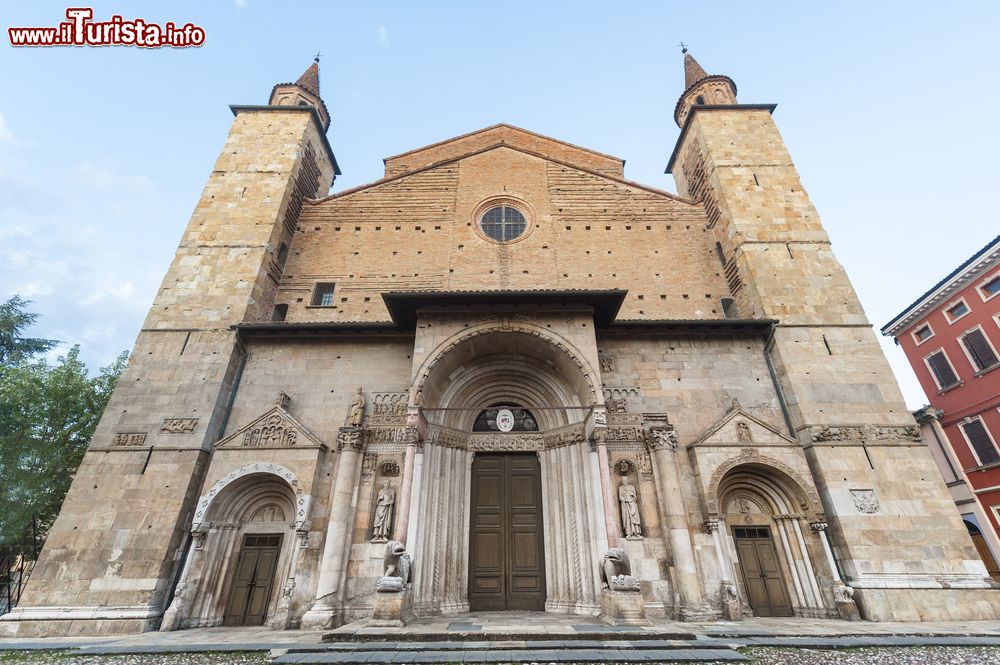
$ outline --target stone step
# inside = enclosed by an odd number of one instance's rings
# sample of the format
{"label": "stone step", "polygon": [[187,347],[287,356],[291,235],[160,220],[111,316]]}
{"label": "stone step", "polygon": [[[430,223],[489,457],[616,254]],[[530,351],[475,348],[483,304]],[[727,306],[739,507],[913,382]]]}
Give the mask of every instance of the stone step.
{"label": "stone step", "polygon": [[[451,628],[446,632],[409,632],[405,634],[406,642],[466,641],[483,642],[502,640],[537,641],[542,640],[619,640],[634,637],[640,639],[675,640],[696,640],[699,636],[692,632],[660,631],[631,627],[596,626],[578,629],[574,632],[560,633],[556,635],[550,632],[535,631],[487,632],[463,630],[459,627]],[[365,628],[354,632],[335,632],[323,634],[323,643],[352,642],[362,641],[371,642],[396,642],[401,637],[399,629],[378,630]]]}
{"label": "stone step", "polygon": [[746,657],[729,647],[727,642],[719,640],[610,639],[606,640],[575,639],[521,640],[439,640],[433,641],[362,641],[298,647],[272,652],[271,663],[507,663],[556,663],[697,662],[746,661]]}
{"label": "stone step", "polygon": [[374,663],[385,664],[436,663],[605,663],[668,662],[727,662],[748,661],[746,657],[731,649],[690,649],[675,648],[671,649],[620,650],[610,649],[549,649],[449,651],[432,650],[404,652],[396,651],[364,651],[288,654],[277,656],[269,662],[276,664],[307,663],[332,663],[347,664]]}

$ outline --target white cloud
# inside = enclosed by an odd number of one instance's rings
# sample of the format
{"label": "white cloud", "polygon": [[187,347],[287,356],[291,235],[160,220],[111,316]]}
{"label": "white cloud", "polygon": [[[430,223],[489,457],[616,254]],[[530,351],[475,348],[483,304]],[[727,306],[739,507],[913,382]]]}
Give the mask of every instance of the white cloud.
{"label": "white cloud", "polygon": [[235,5],[239,8],[243,8],[247,5],[246,0],[234,0]]}
{"label": "white cloud", "polygon": [[14,142],[14,136],[7,126],[5,118],[2,113],[0,116],[0,142]]}
{"label": "white cloud", "polygon": [[380,46],[384,47],[388,47],[389,43],[389,37],[387,28],[383,25],[378,27],[377,31],[377,35],[378,41]]}

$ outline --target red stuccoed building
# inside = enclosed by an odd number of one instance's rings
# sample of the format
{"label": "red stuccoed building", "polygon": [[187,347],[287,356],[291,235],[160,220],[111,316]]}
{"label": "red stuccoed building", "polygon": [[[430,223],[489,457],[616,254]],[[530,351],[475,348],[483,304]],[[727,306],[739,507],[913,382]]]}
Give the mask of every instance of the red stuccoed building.
{"label": "red stuccoed building", "polygon": [[882,333],[893,338],[904,350],[930,402],[929,406],[914,413],[985,563],[994,577],[1000,577],[997,562],[1000,558],[1000,373],[1000,241],[999,235],[882,327]]}

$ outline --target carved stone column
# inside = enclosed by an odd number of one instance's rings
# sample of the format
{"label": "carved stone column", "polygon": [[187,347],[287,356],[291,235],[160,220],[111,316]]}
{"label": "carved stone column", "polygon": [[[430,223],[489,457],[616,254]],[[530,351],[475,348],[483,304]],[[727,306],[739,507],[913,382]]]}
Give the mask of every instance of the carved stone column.
{"label": "carved stone column", "polygon": [[854,592],[853,588],[847,585],[841,577],[826,532],[828,526],[827,522],[820,521],[810,523],[811,529],[819,535],[830,569],[833,582],[833,591],[838,614],[843,620],[861,620],[859,608],[853,598]]}
{"label": "carved stone column", "polygon": [[591,438],[597,450],[604,515],[609,547],[620,547],[621,533],[615,494],[610,472],[609,458],[606,445],[606,437],[607,431],[606,426],[598,426],[591,432]]}
{"label": "carved stone column", "polygon": [[340,587],[345,557],[350,545],[350,535],[353,521],[350,514],[353,494],[358,478],[358,469],[364,446],[361,427],[342,427],[337,437],[337,446],[341,456],[338,467],[330,504],[330,515],[327,526],[327,533],[320,565],[316,599],[308,612],[303,616],[302,627],[308,629],[322,629],[331,627],[335,606],[336,594]]}
{"label": "carved stone column", "polygon": [[681,605],[680,611],[682,620],[700,620],[713,613],[704,604],[702,590],[688,526],[687,516],[682,493],[681,482],[675,459],[677,444],[676,434],[672,427],[652,427],[647,438],[647,444],[657,468],[659,484],[658,491],[664,516],[664,527],[667,532],[676,572],[675,582]]}
{"label": "carved stone column", "polygon": [[406,444],[400,499],[397,513],[398,517],[394,529],[395,539],[405,545],[409,527],[410,507],[412,496],[414,461],[418,444],[426,437],[427,423],[419,407],[410,407],[407,414]]}
{"label": "carved stone column", "polygon": [[720,601],[723,618],[728,621],[742,621],[742,614],[736,585],[732,579],[732,567],[723,545],[720,530],[723,522],[717,518],[705,521],[705,528],[712,536],[715,549],[717,562],[720,570]]}

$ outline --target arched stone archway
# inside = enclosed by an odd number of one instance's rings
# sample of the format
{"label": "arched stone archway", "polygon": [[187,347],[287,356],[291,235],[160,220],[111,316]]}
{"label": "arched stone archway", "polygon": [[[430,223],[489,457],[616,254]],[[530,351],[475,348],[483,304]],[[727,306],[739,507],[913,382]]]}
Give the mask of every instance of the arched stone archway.
{"label": "arched stone archway", "polygon": [[[217,626],[222,624],[255,625],[265,624],[273,628],[286,628],[288,623],[288,602],[295,583],[295,571],[305,522],[308,516],[309,497],[303,493],[296,477],[287,468],[271,463],[252,463],[231,472],[218,481],[199,501],[192,527],[192,535],[187,558],[170,606],[165,614],[161,630],[180,628]],[[244,587],[250,560],[254,569],[250,573],[252,600]]]}
{"label": "arched stone archway", "polygon": [[[422,481],[418,497],[420,518],[415,535],[414,609],[421,614],[469,611],[470,539],[475,537],[470,519],[473,500],[472,463],[475,455],[503,453],[538,455],[542,489],[539,510],[544,548],[544,604],[545,610],[594,614],[600,609],[596,563],[599,538],[597,520],[601,510],[599,478],[592,476],[591,454],[582,433],[592,407],[600,401],[599,377],[585,354],[560,335],[532,322],[507,320],[481,323],[459,331],[440,342],[416,370],[411,394],[422,396],[421,408],[431,428],[422,461]],[[538,422],[538,433],[472,433],[475,420],[483,408],[504,404],[528,408]]]}
{"label": "arched stone archway", "polygon": [[822,515],[811,494],[815,494],[801,477],[795,478],[791,468],[774,460],[757,456],[753,461],[731,461],[719,466],[710,485],[709,511],[722,518],[725,528],[722,539],[728,566],[732,571],[744,610],[759,616],[828,616],[832,591],[824,592],[820,581],[826,561],[820,536],[811,531],[810,524],[820,524]]}

